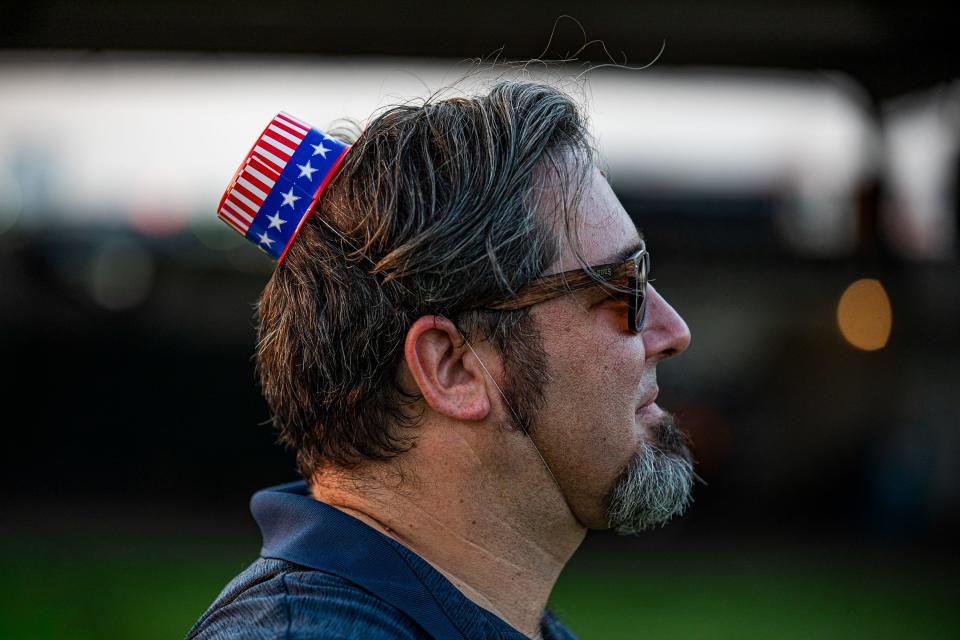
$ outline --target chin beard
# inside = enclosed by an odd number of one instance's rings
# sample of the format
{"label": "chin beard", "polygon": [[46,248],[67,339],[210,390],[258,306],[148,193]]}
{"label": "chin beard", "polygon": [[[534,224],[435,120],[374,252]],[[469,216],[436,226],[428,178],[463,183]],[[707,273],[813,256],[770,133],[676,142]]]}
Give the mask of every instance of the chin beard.
{"label": "chin beard", "polygon": [[641,444],[636,454],[619,476],[609,496],[608,522],[610,527],[622,535],[634,534],[666,524],[672,518],[683,513],[691,501],[691,490],[695,475],[686,436],[677,426],[674,417],[665,413],[663,419],[655,426],[653,442],[646,441]]}

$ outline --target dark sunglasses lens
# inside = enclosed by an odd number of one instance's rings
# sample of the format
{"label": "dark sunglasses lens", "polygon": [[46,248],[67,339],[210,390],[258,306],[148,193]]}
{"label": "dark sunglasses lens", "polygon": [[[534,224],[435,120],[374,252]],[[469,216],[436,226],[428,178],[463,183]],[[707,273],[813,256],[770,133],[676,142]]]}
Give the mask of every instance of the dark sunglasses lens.
{"label": "dark sunglasses lens", "polygon": [[645,291],[639,290],[635,294],[635,308],[637,309],[634,322],[635,330],[639,334],[643,327],[645,320],[647,305]]}
{"label": "dark sunglasses lens", "polygon": [[648,253],[643,253],[641,260],[637,266],[638,272],[635,279],[634,284],[635,289],[633,307],[635,311],[634,319],[633,323],[635,332],[640,333],[644,325],[647,306],[647,279],[650,267],[650,258]]}

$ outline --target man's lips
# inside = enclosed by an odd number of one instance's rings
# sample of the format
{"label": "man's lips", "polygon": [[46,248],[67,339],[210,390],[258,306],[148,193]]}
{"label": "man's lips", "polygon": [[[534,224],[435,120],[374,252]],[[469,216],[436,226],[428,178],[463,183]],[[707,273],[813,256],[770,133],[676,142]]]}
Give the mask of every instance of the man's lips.
{"label": "man's lips", "polygon": [[658,396],[659,392],[658,387],[655,387],[652,392],[652,393],[647,396],[637,408],[634,412],[638,413],[649,407],[654,404]]}

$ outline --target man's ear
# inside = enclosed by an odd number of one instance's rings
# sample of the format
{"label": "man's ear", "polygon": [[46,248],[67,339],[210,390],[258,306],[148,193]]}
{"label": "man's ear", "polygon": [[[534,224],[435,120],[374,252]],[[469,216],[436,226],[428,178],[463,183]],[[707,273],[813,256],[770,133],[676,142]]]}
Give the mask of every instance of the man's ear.
{"label": "man's ear", "polygon": [[459,420],[476,421],[486,419],[491,407],[485,374],[475,355],[467,346],[456,326],[447,318],[440,316],[423,316],[413,323],[406,335],[404,350],[405,360],[411,376],[427,404],[437,413]]}

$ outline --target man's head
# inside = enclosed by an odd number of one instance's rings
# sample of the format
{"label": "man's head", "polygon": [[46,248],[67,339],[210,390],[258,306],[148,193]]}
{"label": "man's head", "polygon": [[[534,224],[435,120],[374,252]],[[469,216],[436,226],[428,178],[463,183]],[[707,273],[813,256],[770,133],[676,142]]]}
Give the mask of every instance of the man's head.
{"label": "man's head", "polygon": [[[300,472],[309,479],[328,469],[352,469],[403,457],[425,437],[425,424],[461,431],[475,449],[497,456],[499,478],[511,474],[513,459],[497,429],[476,430],[477,425],[510,425],[511,438],[531,436],[576,518],[587,527],[637,531],[670,517],[667,495],[682,509],[689,491],[690,458],[667,414],[656,407],[655,363],[684,349],[690,337],[682,320],[651,287],[646,328],[637,335],[627,331],[625,306],[601,285],[515,311],[485,311],[545,274],[611,261],[640,241],[636,229],[595,166],[583,116],[568,96],[546,85],[505,81],[482,97],[453,99],[391,109],[375,119],[358,140],[266,288],[259,307],[258,373],[282,441],[296,450]],[[669,474],[673,479],[667,490],[651,486]]]}

